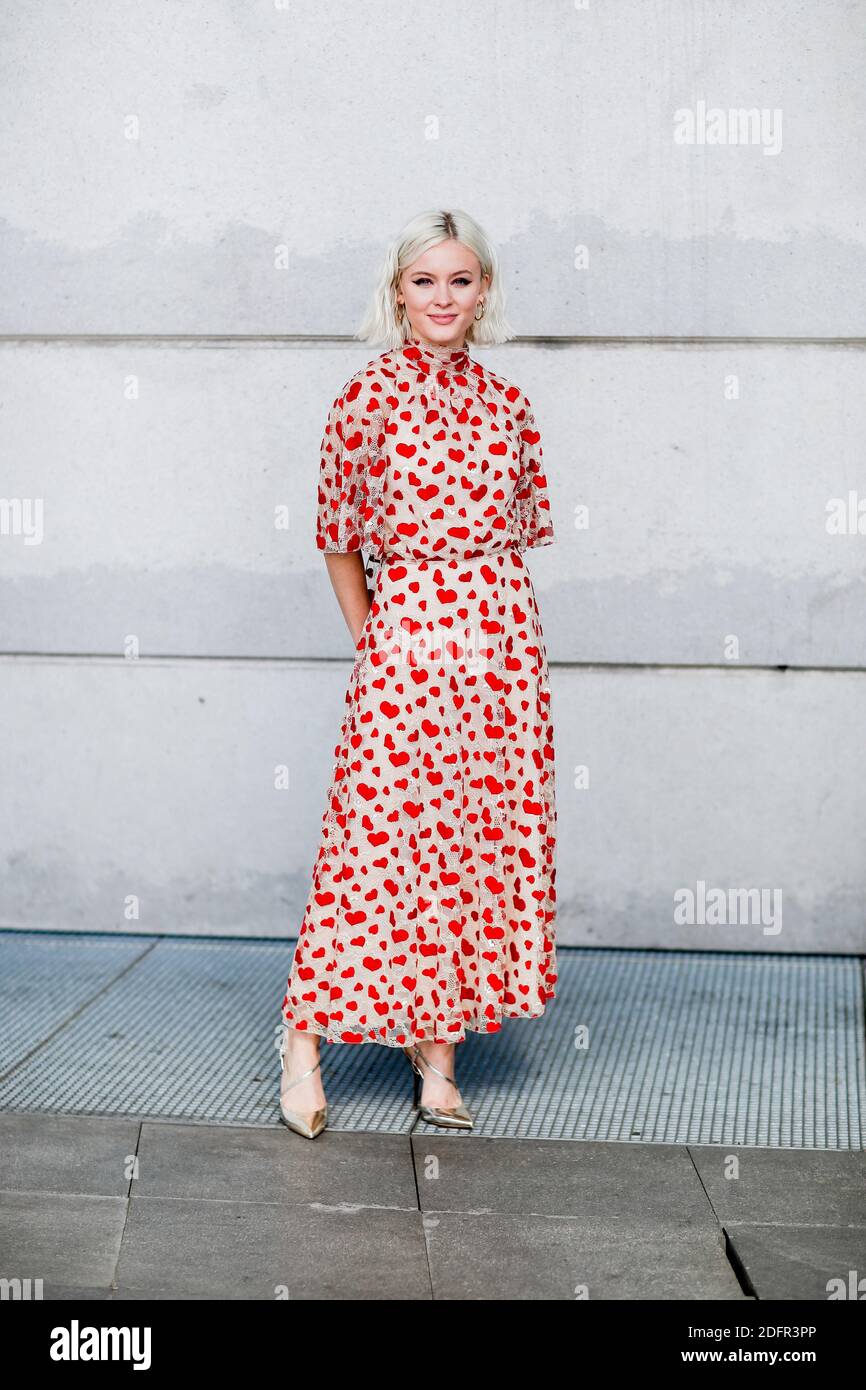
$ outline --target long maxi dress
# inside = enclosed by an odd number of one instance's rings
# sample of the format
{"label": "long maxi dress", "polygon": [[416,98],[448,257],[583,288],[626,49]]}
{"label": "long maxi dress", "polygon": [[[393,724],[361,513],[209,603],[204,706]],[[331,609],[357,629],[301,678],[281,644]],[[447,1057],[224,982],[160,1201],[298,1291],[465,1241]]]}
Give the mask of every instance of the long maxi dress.
{"label": "long maxi dress", "polygon": [[316,538],[320,551],[368,551],[377,568],[370,609],[357,645],[312,881],[276,1029],[315,1032],[327,1041],[405,1046],[415,1041],[461,1042],[468,1031],[495,1032],[505,1017],[537,1018],[555,993],[555,838],[554,750],[547,657],[533,585],[522,552],[554,541],[539,432],[529,400],[519,388],[460,349],[431,347],[412,337],[369,363],[346,383],[330,410],[321,445]]}

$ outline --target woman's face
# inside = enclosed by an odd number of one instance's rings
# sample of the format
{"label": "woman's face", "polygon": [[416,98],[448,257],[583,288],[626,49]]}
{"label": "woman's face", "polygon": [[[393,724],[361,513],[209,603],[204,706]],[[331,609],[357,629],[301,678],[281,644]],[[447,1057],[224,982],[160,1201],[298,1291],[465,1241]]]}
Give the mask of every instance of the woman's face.
{"label": "woman's face", "polygon": [[457,241],[447,240],[430,249],[402,272],[397,287],[397,302],[404,304],[414,336],[440,346],[462,347],[465,335],[475,316],[476,307],[489,285],[489,276],[482,276],[479,261],[473,252]]}

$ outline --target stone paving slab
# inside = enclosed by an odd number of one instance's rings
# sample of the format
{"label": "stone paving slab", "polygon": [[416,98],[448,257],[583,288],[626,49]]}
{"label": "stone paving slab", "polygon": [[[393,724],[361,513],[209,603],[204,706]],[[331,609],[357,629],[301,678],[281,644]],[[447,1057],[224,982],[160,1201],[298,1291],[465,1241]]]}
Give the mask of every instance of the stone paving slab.
{"label": "stone paving slab", "polygon": [[759,1300],[828,1300],[831,1292],[846,1300],[863,1298],[863,1280],[866,1275],[866,1224],[858,1226],[833,1226],[785,1224],[729,1223],[725,1228],[735,1258],[744,1272],[748,1284]]}
{"label": "stone paving slab", "polygon": [[43,1298],[54,1298],[54,1288],[99,1290],[110,1288],[119,1257],[129,1204],[127,1198],[72,1193],[3,1191],[0,1195],[0,1278],[42,1280]]}
{"label": "stone paving slab", "polygon": [[132,1200],[117,1272],[118,1291],[137,1297],[210,1297],[221,1300],[278,1298],[282,1289],[290,1300],[329,1299],[393,1300],[430,1298],[430,1285],[420,1212],[358,1206],[343,1202],[305,1204],[172,1200],[138,1197]]}
{"label": "stone paving slab", "polygon": [[852,1223],[866,1226],[866,1154],[862,1151],[786,1150],[731,1146],[691,1147],[689,1152],[718,1219],[723,1223],[799,1223],[808,1217],[807,1224],[842,1225]]}
{"label": "stone paving slab", "polygon": [[141,1127],[138,1120],[115,1117],[82,1117],[30,1112],[0,1113],[0,1191],[74,1193],[125,1197],[129,1191],[131,1159],[135,1157]]}
{"label": "stone paving slab", "polygon": [[424,1216],[432,1281],[437,1299],[537,1299],[554,1300],[597,1299],[734,1300],[746,1298],[725,1255],[723,1239],[717,1229],[671,1229],[662,1221],[642,1223],[640,1229],[583,1219],[498,1213],[475,1214],[443,1212]]}
{"label": "stone paving slab", "polygon": [[689,1227],[702,1224],[715,1230],[719,1227],[686,1146],[632,1145],[625,1143],[489,1139],[441,1134],[438,1138],[426,1133],[412,1135],[420,1206],[426,1210],[516,1213],[565,1216],[596,1222],[600,1220],[631,1230],[635,1223]]}
{"label": "stone paving slab", "polygon": [[313,1141],[304,1140],[281,1125],[279,1129],[143,1124],[139,1149],[139,1173],[134,1196],[194,1200],[224,1200],[294,1204],[320,1203],[418,1211],[417,1191],[408,1137],[390,1134],[334,1133],[327,1129]]}

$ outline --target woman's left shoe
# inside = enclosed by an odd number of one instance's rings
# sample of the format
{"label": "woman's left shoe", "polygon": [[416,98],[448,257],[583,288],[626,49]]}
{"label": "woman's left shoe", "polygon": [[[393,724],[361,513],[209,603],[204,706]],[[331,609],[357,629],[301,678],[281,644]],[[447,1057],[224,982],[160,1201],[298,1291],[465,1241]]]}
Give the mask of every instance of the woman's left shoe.
{"label": "woman's left shoe", "polygon": [[463,1103],[451,1108],[443,1108],[420,1104],[420,1095],[423,1073],[418,1065],[418,1061],[448,1081],[460,1092],[453,1078],[449,1077],[425,1057],[416,1045],[410,1049],[402,1048],[415,1073],[414,1079],[413,1108],[419,1109],[421,1118],[427,1123],[446,1128],[468,1130],[474,1127],[471,1114]]}

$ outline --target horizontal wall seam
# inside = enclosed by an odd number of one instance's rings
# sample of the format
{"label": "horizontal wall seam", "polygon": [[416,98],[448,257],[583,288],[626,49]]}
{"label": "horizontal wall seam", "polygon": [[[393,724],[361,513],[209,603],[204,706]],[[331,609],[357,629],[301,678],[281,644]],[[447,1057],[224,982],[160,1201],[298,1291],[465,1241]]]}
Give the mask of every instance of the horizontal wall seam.
{"label": "horizontal wall seam", "polygon": [[[216,333],[189,334],[85,333],[0,334],[0,346],[32,345],[103,346],[212,346],[317,347],[366,346],[375,352],[377,344],[362,344],[351,336],[323,335],[220,334]],[[576,335],[556,337],[518,337],[505,344],[471,344],[482,352],[487,347],[512,346],[563,348],[578,346],[695,346],[713,347],[813,346],[866,349],[866,337],[666,335]]]}
{"label": "horizontal wall seam", "polygon": [[[201,663],[223,664],[328,666],[349,664],[355,658],[304,655],[283,657],[274,655],[260,656],[237,654],[218,655],[206,654],[152,653],[133,660],[112,654],[90,653],[9,651],[0,653],[0,663],[30,661],[34,663],[99,663],[118,666],[145,665],[155,666],[163,662],[184,664]],[[693,671],[738,672],[746,671],[783,673],[866,674],[865,666],[752,663],[703,663],[575,661],[548,659],[550,670],[621,671]]]}

